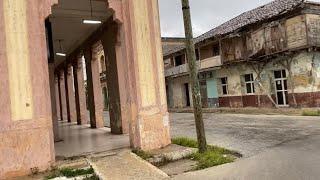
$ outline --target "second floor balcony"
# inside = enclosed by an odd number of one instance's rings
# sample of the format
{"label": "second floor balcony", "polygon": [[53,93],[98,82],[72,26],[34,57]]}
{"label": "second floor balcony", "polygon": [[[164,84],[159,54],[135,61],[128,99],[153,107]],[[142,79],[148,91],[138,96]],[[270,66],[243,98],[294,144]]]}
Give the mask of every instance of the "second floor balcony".
{"label": "second floor balcony", "polygon": [[[215,67],[221,66],[222,65],[221,58],[220,56],[216,56],[205,59],[201,60],[202,61],[197,61],[197,64],[199,71],[209,69]],[[179,75],[188,74],[189,70],[189,66],[187,62],[186,64],[180,65],[181,66],[172,67],[165,69],[165,77],[175,76]]]}

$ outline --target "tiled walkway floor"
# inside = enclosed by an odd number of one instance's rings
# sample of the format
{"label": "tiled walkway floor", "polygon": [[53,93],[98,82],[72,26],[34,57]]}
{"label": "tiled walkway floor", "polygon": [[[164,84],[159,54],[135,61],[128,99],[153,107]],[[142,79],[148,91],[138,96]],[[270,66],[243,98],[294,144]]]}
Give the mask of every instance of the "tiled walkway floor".
{"label": "tiled walkway floor", "polygon": [[112,135],[109,128],[91,129],[89,125],[79,126],[74,123],[60,122],[59,127],[59,131],[62,141],[55,143],[56,156],[69,157],[76,156],[93,153],[102,152],[116,149],[129,147],[129,135]]}

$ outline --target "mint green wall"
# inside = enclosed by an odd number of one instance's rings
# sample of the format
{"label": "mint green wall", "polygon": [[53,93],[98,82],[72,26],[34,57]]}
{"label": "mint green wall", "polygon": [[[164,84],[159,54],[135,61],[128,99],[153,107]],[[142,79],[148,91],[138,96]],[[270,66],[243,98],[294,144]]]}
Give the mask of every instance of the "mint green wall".
{"label": "mint green wall", "polygon": [[218,98],[218,92],[216,79],[207,79],[207,90],[208,98]]}

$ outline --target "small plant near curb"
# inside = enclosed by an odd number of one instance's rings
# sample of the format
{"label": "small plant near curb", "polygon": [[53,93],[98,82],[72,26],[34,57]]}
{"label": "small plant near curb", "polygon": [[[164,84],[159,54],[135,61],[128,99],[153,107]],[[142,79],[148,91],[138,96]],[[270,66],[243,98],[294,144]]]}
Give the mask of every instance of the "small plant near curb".
{"label": "small plant near curb", "polygon": [[302,114],[304,116],[320,116],[320,110],[312,110],[314,111],[308,110],[304,110]]}
{"label": "small plant near curb", "polygon": [[86,177],[82,180],[100,180],[100,178],[95,174],[93,174],[93,175],[89,177]]}
{"label": "small plant near curb", "polygon": [[[197,152],[192,154],[188,157],[189,159],[197,161],[197,164],[194,170],[199,170],[219,165],[233,162],[237,157],[242,157],[240,156],[242,155],[235,151],[228,150],[224,148],[219,147],[210,145],[208,145],[208,149],[206,153],[201,153]],[[194,148],[198,148],[198,144],[197,141],[189,138],[183,137],[179,137],[177,138],[173,138],[171,143],[176,144],[182,146]]]}
{"label": "small plant near curb", "polygon": [[153,157],[153,155],[145,151],[136,149],[131,151],[133,152],[133,153],[145,160],[149,160],[148,159]]}
{"label": "small plant near curb", "polygon": [[194,140],[189,138],[183,137],[176,137],[178,138],[173,138],[172,140],[172,144],[174,144],[186,147],[194,148],[198,148],[198,144],[197,141]]}
{"label": "small plant near curb", "polygon": [[67,177],[67,178],[80,176],[87,175],[92,175],[93,173],[93,176],[87,177],[85,179],[87,178],[87,180],[92,180],[89,178],[95,177],[93,168],[89,167],[91,168],[85,169],[75,169],[67,168],[57,169],[53,171],[52,172],[50,175],[45,178],[48,179],[53,179],[57,177]]}

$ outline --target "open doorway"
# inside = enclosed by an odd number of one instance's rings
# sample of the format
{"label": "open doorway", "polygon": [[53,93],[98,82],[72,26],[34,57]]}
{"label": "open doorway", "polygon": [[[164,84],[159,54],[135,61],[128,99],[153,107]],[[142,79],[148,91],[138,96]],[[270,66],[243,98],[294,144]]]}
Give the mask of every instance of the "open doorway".
{"label": "open doorway", "polygon": [[186,107],[190,107],[191,106],[190,97],[189,83],[185,83],[184,86],[185,95],[186,101]]}

